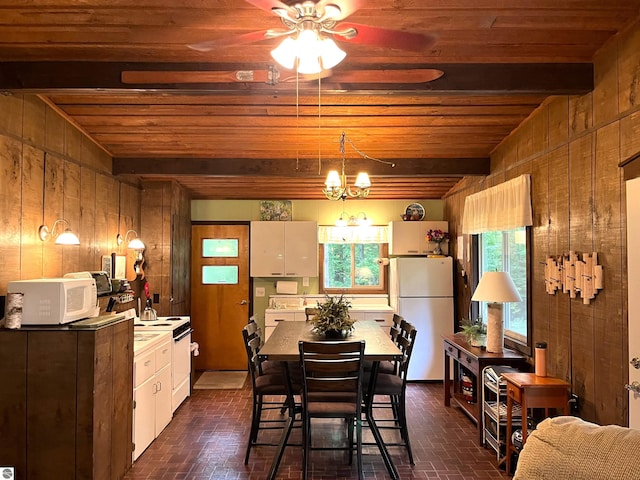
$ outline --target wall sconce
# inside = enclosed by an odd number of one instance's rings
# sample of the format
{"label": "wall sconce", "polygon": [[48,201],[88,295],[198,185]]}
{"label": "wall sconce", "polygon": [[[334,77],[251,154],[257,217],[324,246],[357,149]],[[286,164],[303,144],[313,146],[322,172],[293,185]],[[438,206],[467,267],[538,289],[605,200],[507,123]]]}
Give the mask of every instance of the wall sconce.
{"label": "wall sconce", "polygon": [[128,230],[124,237],[119,233],[117,235],[116,240],[118,247],[124,242],[126,242],[128,238],[130,233],[136,234],[128,243],[127,248],[137,250],[143,250],[146,248],[143,242],[138,238],[138,233],[134,230]]}
{"label": "wall sconce", "polygon": [[[80,243],[79,238],[70,230],[69,222],[64,219],[57,219],[54,223],[50,231],[44,224],[39,227],[38,232],[39,237],[43,242],[48,240],[52,235],[55,239],[55,244],[62,245],[79,245]],[[56,235],[56,227],[59,223],[63,223],[67,225],[67,228],[60,234]]]}

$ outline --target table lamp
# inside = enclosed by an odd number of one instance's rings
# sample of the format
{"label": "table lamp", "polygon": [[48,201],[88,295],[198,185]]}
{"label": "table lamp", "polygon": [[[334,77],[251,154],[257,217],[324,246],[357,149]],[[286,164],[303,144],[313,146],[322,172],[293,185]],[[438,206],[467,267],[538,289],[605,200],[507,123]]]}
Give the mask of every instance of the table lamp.
{"label": "table lamp", "polygon": [[473,295],[471,300],[488,302],[487,309],[488,314],[487,325],[487,330],[486,351],[493,353],[503,353],[503,347],[504,328],[503,319],[503,303],[510,302],[520,302],[522,299],[515,286],[508,272],[485,272],[481,278]]}

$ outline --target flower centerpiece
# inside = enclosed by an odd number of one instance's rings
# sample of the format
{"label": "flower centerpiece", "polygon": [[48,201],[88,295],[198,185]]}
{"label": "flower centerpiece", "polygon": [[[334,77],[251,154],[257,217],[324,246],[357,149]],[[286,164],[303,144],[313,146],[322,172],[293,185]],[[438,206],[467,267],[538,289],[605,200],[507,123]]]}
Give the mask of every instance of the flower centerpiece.
{"label": "flower centerpiece", "polygon": [[442,253],[441,245],[440,244],[444,241],[448,241],[450,237],[448,232],[444,232],[443,230],[439,229],[430,229],[427,233],[425,239],[429,242],[436,242],[436,247],[433,252],[434,254],[439,255]]}
{"label": "flower centerpiece", "polygon": [[353,326],[356,320],[351,318],[349,314],[350,302],[342,295],[339,297],[334,297],[326,296],[324,303],[317,302],[318,313],[310,320],[313,326],[313,331],[317,334],[332,338],[344,338],[350,335],[354,328]]}

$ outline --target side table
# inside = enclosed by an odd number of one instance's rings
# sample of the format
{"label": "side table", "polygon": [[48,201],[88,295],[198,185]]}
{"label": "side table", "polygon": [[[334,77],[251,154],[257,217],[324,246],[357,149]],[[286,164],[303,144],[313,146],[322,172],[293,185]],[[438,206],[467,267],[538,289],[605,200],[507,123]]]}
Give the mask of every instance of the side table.
{"label": "side table", "polygon": [[[528,370],[528,366],[526,357],[517,352],[506,349],[501,353],[491,353],[479,347],[472,347],[461,333],[451,335],[443,335],[444,345],[444,406],[451,406],[451,398],[476,425],[479,445],[483,445],[482,415],[478,400],[478,394],[480,386],[480,375],[485,367],[491,365],[506,365]],[[462,394],[460,375],[462,367],[471,374],[473,386],[476,393],[476,402],[469,403]],[[451,381],[451,358],[453,362],[453,381]]]}
{"label": "side table", "polygon": [[545,417],[548,417],[550,408],[562,410],[565,415],[569,415],[569,399],[571,384],[558,378],[537,376],[533,373],[503,373],[502,378],[506,381],[507,395],[507,425],[506,448],[506,474],[511,474],[511,454],[515,452],[511,439],[513,401],[519,403],[522,411],[522,441],[524,446],[527,438],[527,410],[534,408],[545,408]]}

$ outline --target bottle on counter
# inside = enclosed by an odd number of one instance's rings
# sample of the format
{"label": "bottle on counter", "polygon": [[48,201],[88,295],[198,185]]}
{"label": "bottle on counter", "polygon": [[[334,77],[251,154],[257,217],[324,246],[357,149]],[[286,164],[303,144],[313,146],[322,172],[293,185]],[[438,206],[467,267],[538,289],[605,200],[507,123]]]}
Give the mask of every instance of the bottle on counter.
{"label": "bottle on counter", "polygon": [[547,342],[538,342],[535,346],[535,375],[538,376],[544,377],[547,375],[546,370]]}

